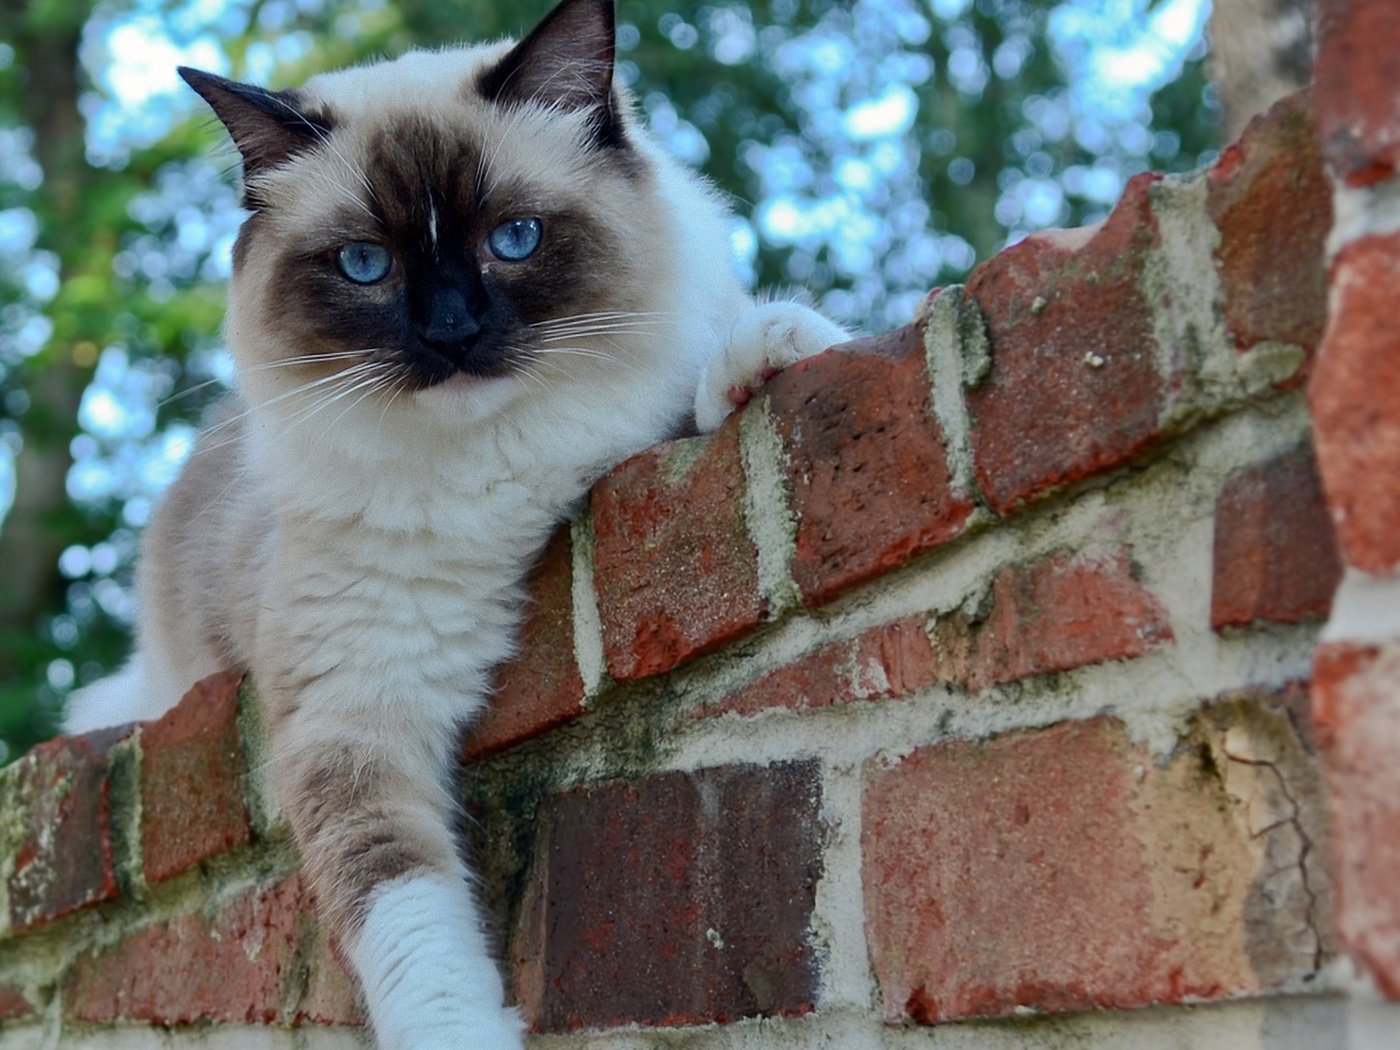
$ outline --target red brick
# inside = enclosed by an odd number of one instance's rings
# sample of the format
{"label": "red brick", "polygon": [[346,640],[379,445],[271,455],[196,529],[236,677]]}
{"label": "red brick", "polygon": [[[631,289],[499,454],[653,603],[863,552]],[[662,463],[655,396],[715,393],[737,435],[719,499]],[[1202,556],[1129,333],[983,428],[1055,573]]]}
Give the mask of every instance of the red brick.
{"label": "red brick", "polygon": [[712,716],[731,712],[747,716],[776,707],[805,710],[852,702],[904,697],[934,682],[933,657],[924,618],[912,617],[872,629],[854,639],[828,645],[807,654],[695,712],[697,716]]}
{"label": "red brick", "polygon": [[1267,463],[1238,470],[1226,480],[1216,504],[1211,617],[1213,628],[1244,626],[1256,621],[1293,622],[1326,617],[1342,571],[1335,535],[1310,446],[1305,445]]}
{"label": "red brick", "polygon": [[943,437],[932,412],[921,328],[909,326],[882,336],[842,345],[790,367],[767,385],[770,408],[789,457],[786,467],[792,514],[797,524],[796,551],[790,568],[807,605],[821,605],[853,586],[883,574],[961,534],[973,507],[969,497],[953,488]]}
{"label": "red brick", "polygon": [[966,289],[984,314],[992,355],[990,376],[967,394],[976,480],[990,507],[1000,514],[1056,488],[1130,461],[1161,438],[1160,418],[1168,400],[1170,378],[1158,373],[1159,348],[1143,280],[1148,258],[1160,243],[1148,193],[1157,176],[1141,175],[1130,181],[1120,202],[1103,225],[1092,230],[1033,235],[982,264],[971,274]]}
{"label": "red brick", "polygon": [[7,986],[0,986],[0,1023],[7,1021],[23,1019],[33,1015],[35,1010],[23,993],[15,988]]}
{"label": "red brick", "polygon": [[97,1023],[125,1020],[170,1025],[201,1023],[273,1023],[291,1018],[304,976],[297,956],[302,924],[313,906],[298,875],[230,901],[211,916],[190,913],[142,929],[111,946],[79,957],[66,978],[63,1007],[70,1018]]}
{"label": "red brick", "polygon": [[1400,81],[1400,7],[1393,3],[1368,0],[1319,0],[1316,6],[1317,52],[1314,71],[1319,137],[1332,172],[1352,186],[1366,186],[1393,176],[1400,164],[1400,97],[1394,88]]}
{"label": "red brick", "polygon": [[1400,644],[1377,647],[1325,643],[1317,654],[1313,693],[1313,716],[1323,748],[1330,788],[1337,889],[1337,923],[1345,948],[1390,999],[1400,999],[1400,840]]}
{"label": "red brick", "polygon": [[[955,742],[922,748],[890,766],[875,758],[867,763],[862,825],[863,877],[867,934],[887,1021],[928,1024],[958,1018],[1005,1015],[1026,1007],[1044,1011],[1115,1008],[1253,993],[1313,974],[1325,959],[1325,931],[1310,921],[1319,891],[1299,876],[1298,859],[1320,825],[1312,808],[1292,822],[1293,806],[1278,785],[1306,781],[1313,769],[1285,714],[1235,702],[1203,718],[1166,767],[1130,742],[1121,724],[1108,718],[1012,734],[987,742]],[[1312,805],[1321,789],[1296,786],[1296,797]]]}
{"label": "red brick", "polygon": [[145,878],[151,883],[163,881],[208,858],[251,841],[251,832],[244,797],[244,761],[237,720],[241,675],[225,671],[197,683],[176,706],[163,717],[141,728],[141,839]]}
{"label": "red brick", "polygon": [[1364,237],[1344,247],[1334,262],[1331,312],[1322,350],[1309,390],[1318,460],[1338,534],[1348,563],[1379,575],[1400,566],[1400,411],[1400,329],[1394,322],[1396,289],[1400,287],[1400,233]]}
{"label": "red brick", "polygon": [[1236,345],[1242,352],[1266,340],[1302,346],[1311,360],[1321,337],[1326,315],[1326,274],[1325,241],[1332,224],[1332,194],[1322,166],[1306,92],[1288,97],[1249,124],[1238,143],[1228,147],[1207,178],[1207,211],[1221,234],[1216,252],[1227,328]]}
{"label": "red brick", "polygon": [[762,622],[767,606],[758,589],[756,549],[747,531],[737,417],[733,417],[713,436],[663,444],[630,459],[597,484],[592,493],[595,580],[608,671],[615,680],[628,680],[660,674],[736,638]]}
{"label": "red brick", "polygon": [[1086,665],[1135,657],[1173,637],[1166,613],[1158,600],[1136,579],[1127,547],[1105,554],[1059,552],[1032,564],[1007,567],[993,577],[988,598],[977,612],[959,612],[942,619],[932,628],[935,676],[973,690],[1034,675],[1066,671]]}
{"label": "red brick", "polygon": [[584,685],[576,662],[574,642],[572,584],[572,545],[567,525],[554,535],[531,574],[528,589],[532,607],[519,641],[519,655],[497,672],[497,687],[485,716],[466,741],[465,758],[472,760],[522,741],[579,716],[583,711]]}
{"label": "red brick", "polygon": [[650,1026],[721,1023],[749,1016],[800,1015],[814,1009],[818,966],[807,938],[821,866],[820,773],[815,761],[761,766],[738,766],[656,774],[635,784],[618,782],[576,789],[548,799],[541,812],[535,858],[513,954],[517,998],[535,1031],[556,1031],[635,1024]]}
{"label": "red brick", "polygon": [[20,814],[24,833],[13,855],[8,885],[10,923],[17,932],[32,929],[77,910],[115,899],[119,894],[115,857],[110,760],[113,747],[131,734],[130,726],[78,736],[61,738],[36,746],[9,771],[10,789],[5,805],[12,814]]}
{"label": "red brick", "polygon": [[357,986],[340,954],[333,946],[324,929],[317,924],[308,945],[304,937],[302,957],[307,976],[306,988],[295,1011],[293,1022],[297,1024],[360,1026],[366,1024],[366,1014]]}

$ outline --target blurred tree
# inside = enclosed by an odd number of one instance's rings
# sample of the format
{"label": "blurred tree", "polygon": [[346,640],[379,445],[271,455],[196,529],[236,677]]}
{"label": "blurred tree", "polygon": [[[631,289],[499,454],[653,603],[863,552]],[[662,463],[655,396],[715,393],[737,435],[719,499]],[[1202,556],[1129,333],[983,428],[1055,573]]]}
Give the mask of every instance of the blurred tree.
{"label": "blurred tree", "polygon": [[[150,88],[151,81],[172,84],[177,60],[278,87],[375,54],[519,32],[536,12],[464,0],[168,0],[0,0],[0,515],[0,761],[53,732],[65,693],[118,662],[132,617],[130,578],[136,532],[189,445],[192,422],[228,376],[217,333],[228,255],[239,216],[227,172],[236,158],[211,159],[219,133],[187,94]],[[739,202],[734,242],[739,261],[758,282],[806,285],[847,323],[876,331],[904,321],[929,286],[961,279],[975,262],[1030,230],[1098,219],[1138,169],[1193,167],[1214,145],[1217,116],[1200,73],[1199,25],[1165,48],[1152,19],[1191,0],[1066,0],[1051,6],[1031,0],[619,0],[619,68],[653,127],[676,154],[701,166]],[[1144,67],[1132,85],[1094,78],[1104,48]]]}

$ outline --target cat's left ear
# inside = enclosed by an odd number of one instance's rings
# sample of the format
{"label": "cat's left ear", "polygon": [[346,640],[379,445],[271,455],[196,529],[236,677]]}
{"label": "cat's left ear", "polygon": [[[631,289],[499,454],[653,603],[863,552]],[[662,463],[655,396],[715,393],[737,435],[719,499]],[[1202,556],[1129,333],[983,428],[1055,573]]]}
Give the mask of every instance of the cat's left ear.
{"label": "cat's left ear", "polygon": [[619,147],[626,145],[615,108],[612,88],[615,58],[615,13],[613,0],[562,0],[532,31],[478,81],[479,92],[487,99],[508,104],[534,103],[566,112],[588,111],[600,145]]}

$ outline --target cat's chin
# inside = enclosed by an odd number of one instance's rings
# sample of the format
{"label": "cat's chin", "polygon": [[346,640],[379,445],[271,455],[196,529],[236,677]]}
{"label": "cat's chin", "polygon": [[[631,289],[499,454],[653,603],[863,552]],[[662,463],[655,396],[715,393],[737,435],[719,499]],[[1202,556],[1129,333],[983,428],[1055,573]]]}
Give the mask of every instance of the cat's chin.
{"label": "cat's chin", "polygon": [[437,421],[449,425],[464,426],[479,422],[497,414],[526,391],[523,384],[517,376],[482,378],[459,373],[441,382],[414,392],[412,398]]}

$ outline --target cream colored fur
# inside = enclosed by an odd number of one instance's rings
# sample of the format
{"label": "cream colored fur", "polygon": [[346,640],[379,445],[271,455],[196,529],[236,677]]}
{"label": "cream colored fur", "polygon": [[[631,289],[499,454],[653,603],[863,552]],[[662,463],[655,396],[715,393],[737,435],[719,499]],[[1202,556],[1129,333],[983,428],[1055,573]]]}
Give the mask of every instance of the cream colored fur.
{"label": "cream colored fur", "polygon": [[[845,337],[833,323],[794,303],[754,305],[732,275],[727,209],[707,185],[668,157],[629,116],[627,131],[651,175],[630,185],[589,161],[583,116],[529,106],[508,110],[463,100],[462,85],[508,48],[502,44],[426,53],[312,79],[301,95],[332,107],[338,120],[327,144],[257,177],[273,223],[237,271],[230,292],[225,334],[238,366],[238,396],[206,433],[146,534],[139,577],[141,612],[138,649],[124,672],[73,697],[70,730],[161,715],[198,679],[223,667],[250,671],[271,725],[275,777],[327,921],[337,930],[365,983],[373,1021],[383,1050],[520,1047],[519,1024],[501,1002],[501,988],[452,836],[452,776],[459,736],[486,704],[494,668],[511,653],[521,614],[521,579],[553,528],[607,468],[666,436],[692,411],[710,428],[728,412],[730,388],[752,386],[761,374]],[[559,354],[533,376],[449,382],[419,392],[348,385],[336,364],[286,365],[309,349],[287,344],[285,320],[274,313],[274,259],[366,193],[360,174],[375,134],[408,117],[477,138],[486,148],[485,178],[504,192],[571,202],[625,233],[635,255],[591,311],[630,311],[633,323],[579,325],[578,354]]]}

